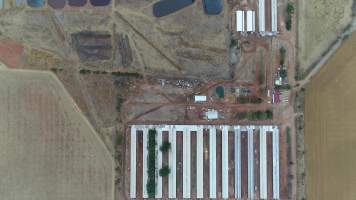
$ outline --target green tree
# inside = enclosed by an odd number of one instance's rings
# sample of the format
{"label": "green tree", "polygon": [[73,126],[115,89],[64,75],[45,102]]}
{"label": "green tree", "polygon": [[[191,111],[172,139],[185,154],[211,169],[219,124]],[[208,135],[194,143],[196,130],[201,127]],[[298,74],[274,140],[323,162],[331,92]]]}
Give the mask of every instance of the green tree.
{"label": "green tree", "polygon": [[290,14],[294,14],[294,10],[295,11],[293,3],[289,2],[288,2],[287,7],[286,11],[287,9],[287,14],[292,15]]}
{"label": "green tree", "polygon": [[287,75],[287,70],[285,69],[281,69],[280,72],[280,76],[284,81],[286,79]]}
{"label": "green tree", "polygon": [[266,115],[267,119],[273,119],[273,111],[271,110],[266,110]]}
{"label": "green tree", "polygon": [[147,145],[148,153],[147,158],[148,162],[147,169],[148,178],[147,182],[146,187],[148,194],[149,197],[152,198],[155,196],[156,190],[155,173],[156,169],[155,154],[155,146],[157,145],[156,140],[156,133],[157,133],[155,129],[150,129],[148,132],[148,147]]}
{"label": "green tree", "polygon": [[168,152],[171,148],[171,143],[168,141],[164,141],[160,147],[160,150],[163,152]]}
{"label": "green tree", "polygon": [[170,173],[170,168],[166,165],[162,167],[159,171],[159,175],[162,177],[168,176]]}
{"label": "green tree", "polygon": [[216,92],[219,97],[220,98],[224,98],[224,92],[225,94],[224,87],[223,86],[220,86],[216,87]]}
{"label": "green tree", "polygon": [[279,50],[280,52],[280,65],[284,65],[286,52],[286,50],[282,45],[282,48],[281,46]]}

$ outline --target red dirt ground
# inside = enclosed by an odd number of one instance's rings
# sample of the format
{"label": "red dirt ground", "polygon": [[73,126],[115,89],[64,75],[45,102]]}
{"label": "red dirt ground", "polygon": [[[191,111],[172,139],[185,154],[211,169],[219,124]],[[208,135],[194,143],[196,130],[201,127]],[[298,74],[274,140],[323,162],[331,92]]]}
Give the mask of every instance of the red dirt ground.
{"label": "red dirt ground", "polygon": [[259,174],[260,167],[259,158],[260,160],[260,156],[259,143],[260,145],[259,136],[259,132],[258,130],[254,130],[254,182],[255,192],[254,197],[257,198],[260,196],[260,189],[259,185],[260,181],[260,172]]}
{"label": "red dirt ground", "polygon": [[248,145],[247,138],[247,132],[241,132],[241,196],[243,199],[247,199],[248,197],[248,154],[247,143]]}
{"label": "red dirt ground", "polygon": [[235,192],[235,184],[234,180],[235,174],[235,169],[234,148],[235,150],[234,143],[234,132],[229,132],[229,138],[228,136],[229,144],[229,152],[228,150],[229,158],[229,174],[228,172],[229,180],[229,198],[234,198]]}
{"label": "red dirt ground", "polygon": [[217,177],[216,182],[216,189],[217,199],[221,199],[222,189],[222,131],[220,130],[216,130],[216,167],[216,179]]}
{"label": "red dirt ground", "polygon": [[143,135],[142,131],[138,131],[137,133],[137,137],[136,156],[137,161],[136,170],[136,196],[138,197],[142,197],[143,192],[142,189],[142,176],[143,176],[142,172],[143,154]]}
{"label": "red dirt ground", "polygon": [[266,31],[271,31],[271,17],[272,19],[271,14],[271,1],[265,1],[265,27]]}
{"label": "red dirt ground", "polygon": [[279,135],[280,137],[279,143],[280,147],[280,189],[280,198],[283,199],[288,199],[288,166],[287,151],[288,153],[287,147],[286,136],[285,132],[283,132],[281,131]]}
{"label": "red dirt ground", "polygon": [[210,185],[209,178],[210,180],[209,171],[209,133],[207,129],[204,129],[204,137],[203,135],[204,140],[203,144],[204,148],[204,172],[203,176],[204,180],[204,198],[207,199],[209,198],[209,183]]}
{"label": "red dirt ground", "polygon": [[183,133],[181,132],[177,132],[177,153],[177,164],[176,162],[177,168],[177,195],[178,199],[183,199]]}
{"label": "red dirt ground", "polygon": [[0,61],[1,61],[8,66],[8,67],[13,68],[17,67],[20,63],[20,59],[23,52],[24,46],[20,43],[16,42],[12,40],[2,39],[4,40],[0,40]]}

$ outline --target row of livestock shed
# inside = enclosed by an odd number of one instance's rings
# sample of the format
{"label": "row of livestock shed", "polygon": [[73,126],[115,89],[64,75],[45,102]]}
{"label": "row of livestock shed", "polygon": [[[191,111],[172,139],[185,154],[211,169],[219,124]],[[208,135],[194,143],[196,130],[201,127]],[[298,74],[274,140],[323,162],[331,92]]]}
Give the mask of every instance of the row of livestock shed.
{"label": "row of livestock shed", "polygon": [[[268,125],[262,126],[200,125],[131,125],[130,138],[131,151],[130,152],[130,198],[149,198],[146,186],[147,180],[147,137],[149,130],[155,129],[157,132],[156,139],[157,143],[156,158],[156,187],[155,198],[171,198],[175,199],[182,198],[208,198],[213,199],[218,198],[229,199],[233,198],[240,199],[280,199],[279,170],[279,130],[278,126]],[[158,171],[162,166],[162,153],[159,149],[159,144],[163,142],[163,138],[167,138],[171,145],[168,156],[168,163],[170,170],[168,177],[168,186],[162,183],[162,177],[158,175]],[[143,145],[142,152],[137,151],[137,145]],[[180,194],[178,190],[180,184],[183,187]],[[137,172],[137,166],[141,166],[142,162],[142,167]],[[141,137],[141,143],[137,140]],[[196,141],[192,146],[192,140]],[[163,187],[169,188],[164,191]],[[140,186],[135,184],[140,182]],[[163,194],[165,191],[169,194]],[[139,156],[142,160],[137,159]]]}
{"label": "row of livestock shed", "polygon": [[[236,11],[236,28],[238,32],[246,32],[244,31],[251,32],[255,32],[255,11],[245,11],[240,10]],[[245,19],[246,19],[246,24],[245,23]],[[246,14],[246,18],[245,17],[245,13]],[[246,27],[245,29],[245,25],[246,25]]]}
{"label": "row of livestock shed", "polygon": [[[258,31],[262,36],[269,35],[273,35],[277,33],[277,16],[278,18],[277,9],[277,0],[268,0],[271,4],[271,17],[270,15],[271,23],[270,32],[266,30],[266,11],[265,0],[258,0]],[[255,11],[250,10],[246,11],[241,10],[237,10],[235,14],[236,20],[236,31],[239,32],[256,32],[255,15]]]}

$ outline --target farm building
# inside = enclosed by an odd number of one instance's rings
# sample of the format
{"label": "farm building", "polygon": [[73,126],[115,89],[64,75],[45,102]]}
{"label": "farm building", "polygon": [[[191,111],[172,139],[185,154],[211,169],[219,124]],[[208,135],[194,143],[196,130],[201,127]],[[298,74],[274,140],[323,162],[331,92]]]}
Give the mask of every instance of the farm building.
{"label": "farm building", "polygon": [[255,11],[250,11],[250,10],[246,12],[247,14],[247,32],[254,32],[255,30]]}
{"label": "farm building", "polygon": [[244,30],[244,11],[239,10],[237,11],[236,12],[236,31],[239,32],[244,32],[245,28]]}
{"label": "farm building", "polygon": [[154,16],[158,17],[162,17],[170,14],[177,11],[194,3],[195,0],[161,0],[153,5],[153,12]]}
{"label": "farm building", "polygon": [[222,4],[221,0],[203,0],[204,8],[206,14],[211,15],[217,15],[221,13],[222,9]]}
{"label": "farm building", "polygon": [[276,33],[277,31],[277,0],[271,0],[271,31],[272,33]]}
{"label": "farm building", "polygon": [[265,0],[259,0],[258,3],[258,8],[259,24],[259,32],[262,34],[264,34],[265,30]]}
{"label": "farm building", "polygon": [[206,119],[211,120],[218,119],[218,111],[214,110],[208,110],[205,114]]}
{"label": "farm building", "polygon": [[203,102],[207,101],[207,97],[203,95],[195,95],[194,98],[195,102]]}
{"label": "farm building", "polygon": [[[233,126],[227,125],[132,125],[130,133],[131,142],[130,177],[130,198],[148,198],[146,185],[147,181],[147,133],[152,129],[156,130],[157,149],[156,154],[156,166],[157,172],[163,165],[168,165],[171,171],[167,177],[156,176],[156,185],[155,198],[172,198],[177,199],[194,197],[198,198],[249,199],[280,199],[279,142],[279,128],[273,125],[257,126],[248,125],[244,126],[237,125]],[[170,141],[171,148],[167,155],[158,149],[162,141]]]}

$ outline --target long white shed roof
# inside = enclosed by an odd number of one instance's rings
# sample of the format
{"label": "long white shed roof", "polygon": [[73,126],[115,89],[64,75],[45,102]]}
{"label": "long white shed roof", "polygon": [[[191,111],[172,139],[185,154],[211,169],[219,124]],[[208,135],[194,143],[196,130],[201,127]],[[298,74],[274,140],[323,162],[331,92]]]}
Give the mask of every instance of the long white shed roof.
{"label": "long white shed roof", "polygon": [[271,0],[271,31],[273,32],[277,32],[277,0]]}
{"label": "long white shed roof", "polygon": [[236,12],[236,31],[239,32],[244,32],[244,11],[240,10],[239,10],[237,11]]}
{"label": "long white shed roof", "polygon": [[259,0],[258,4],[258,8],[259,24],[259,32],[265,32],[265,0]]}
{"label": "long white shed roof", "polygon": [[195,95],[194,99],[195,97],[195,102],[203,102],[207,100],[207,97],[202,95]]}
{"label": "long white shed roof", "polygon": [[254,32],[255,30],[255,11],[247,11],[247,31],[250,32]]}

